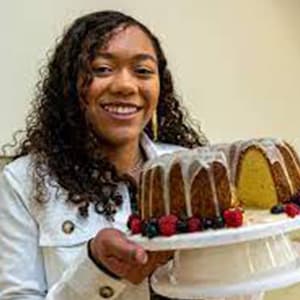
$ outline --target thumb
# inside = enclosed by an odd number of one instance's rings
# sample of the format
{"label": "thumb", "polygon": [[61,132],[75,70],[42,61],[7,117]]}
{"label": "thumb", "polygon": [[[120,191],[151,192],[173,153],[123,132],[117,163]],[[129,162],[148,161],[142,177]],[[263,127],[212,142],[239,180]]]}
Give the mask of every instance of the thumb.
{"label": "thumb", "polygon": [[119,258],[121,260],[126,261],[130,263],[146,264],[148,260],[148,257],[146,252],[143,247],[131,241],[126,238],[125,234],[119,232],[115,234],[115,238],[111,239],[110,241],[111,243],[109,247],[110,247],[112,254]]}
{"label": "thumb", "polygon": [[134,251],[135,251],[134,257],[135,261],[139,264],[146,264],[148,260],[148,256],[147,253],[141,246],[137,245],[136,246]]}

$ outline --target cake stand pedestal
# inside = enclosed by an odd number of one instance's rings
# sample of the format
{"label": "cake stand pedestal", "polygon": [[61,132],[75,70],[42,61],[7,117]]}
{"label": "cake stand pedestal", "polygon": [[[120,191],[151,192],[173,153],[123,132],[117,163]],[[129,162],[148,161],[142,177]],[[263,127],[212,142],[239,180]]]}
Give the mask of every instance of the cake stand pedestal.
{"label": "cake stand pedestal", "polygon": [[300,281],[300,259],[298,253],[286,233],[300,228],[300,217],[289,218],[284,215],[272,215],[267,211],[245,211],[245,224],[241,228],[210,230],[198,233],[180,234],[169,237],[160,237],[149,239],[139,235],[131,236],[130,239],[142,245],[145,249],[153,251],[175,250],[174,259],[167,264],[157,269],[151,277],[151,283],[155,292],[164,296],[172,298],[191,299],[196,299],[214,297],[228,297],[238,295],[249,295],[272,289],[284,287]]}

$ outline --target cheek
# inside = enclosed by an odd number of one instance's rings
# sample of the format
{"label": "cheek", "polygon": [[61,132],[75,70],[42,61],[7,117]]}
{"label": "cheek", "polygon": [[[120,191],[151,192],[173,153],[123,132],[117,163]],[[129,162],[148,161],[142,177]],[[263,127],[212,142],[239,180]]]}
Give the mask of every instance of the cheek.
{"label": "cheek", "polygon": [[99,88],[97,83],[96,80],[93,80],[87,90],[87,98],[86,96],[87,102],[91,103],[94,98],[95,98],[98,93]]}
{"label": "cheek", "polygon": [[158,101],[158,93],[156,92],[152,89],[151,90],[150,89],[146,91],[145,90],[144,96],[146,100],[146,105],[145,116],[144,116],[146,123],[151,119],[154,112],[156,108]]}
{"label": "cheek", "polygon": [[109,85],[109,80],[95,77],[92,81],[87,89],[87,101],[90,103],[96,100],[100,97],[104,95],[104,93],[106,93],[108,85]]}
{"label": "cheek", "polygon": [[149,108],[149,109],[153,109],[157,106],[159,95],[159,89],[160,91],[159,83],[156,83],[149,86],[144,90],[144,96],[148,104]]}

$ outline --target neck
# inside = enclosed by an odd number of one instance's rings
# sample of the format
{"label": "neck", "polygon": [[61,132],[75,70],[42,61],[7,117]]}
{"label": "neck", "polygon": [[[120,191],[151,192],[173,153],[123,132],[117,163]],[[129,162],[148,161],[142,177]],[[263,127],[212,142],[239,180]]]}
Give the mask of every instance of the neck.
{"label": "neck", "polygon": [[127,173],[135,167],[137,163],[141,160],[142,156],[141,150],[139,146],[139,140],[137,140],[130,143],[127,143],[123,145],[116,145],[108,146],[110,145],[102,146],[101,147],[101,152],[103,151],[105,157],[115,165],[119,174]]}

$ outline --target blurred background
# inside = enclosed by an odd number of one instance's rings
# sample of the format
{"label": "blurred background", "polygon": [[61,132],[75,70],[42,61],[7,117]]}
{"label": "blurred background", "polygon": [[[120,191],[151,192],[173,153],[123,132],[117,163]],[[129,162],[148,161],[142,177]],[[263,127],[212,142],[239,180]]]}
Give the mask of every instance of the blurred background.
{"label": "blurred background", "polygon": [[[16,130],[24,128],[26,115],[29,110],[29,104],[34,94],[34,88],[39,76],[38,70],[47,62],[46,55],[62,32],[75,17],[88,12],[105,9],[117,9],[134,16],[151,28],[161,41],[170,65],[175,81],[177,92],[195,119],[200,121],[204,132],[212,143],[233,141],[237,139],[266,136],[283,137],[300,149],[300,0],[150,0],[123,0],[53,0],[49,1],[31,0],[0,1],[0,32],[1,36],[0,59],[0,80],[1,84],[0,111],[0,146],[12,141],[12,135]],[[290,288],[273,292],[267,296],[268,300],[278,299],[293,300],[300,299],[299,287],[295,286]]]}

